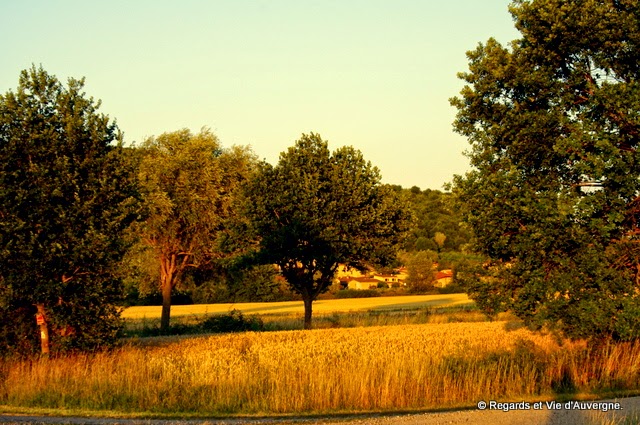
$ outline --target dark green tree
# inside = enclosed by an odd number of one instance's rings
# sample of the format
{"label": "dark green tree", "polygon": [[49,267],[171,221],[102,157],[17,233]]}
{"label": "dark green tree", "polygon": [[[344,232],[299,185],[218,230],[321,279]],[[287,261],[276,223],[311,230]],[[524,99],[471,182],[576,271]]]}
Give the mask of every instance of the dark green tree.
{"label": "dark green tree", "polygon": [[454,129],[469,139],[472,171],[455,179],[454,189],[466,209],[466,220],[472,225],[481,251],[493,258],[492,278],[480,280],[470,291],[481,305],[492,311],[511,309],[533,327],[553,327],[572,337],[590,337],[628,340],[640,337],[640,156],[638,149],[640,126],[640,3],[629,0],[575,1],[553,0],[515,0],[510,9],[521,36],[506,48],[492,38],[469,53],[469,72],[459,75],[468,84],[452,103],[458,110]]}
{"label": "dark green tree", "polygon": [[[52,353],[68,349],[92,349],[114,343],[120,323],[117,303],[121,296],[121,285],[114,271],[127,246],[122,233],[137,216],[138,199],[133,171],[124,157],[119,130],[108,117],[98,112],[99,104],[83,92],[84,80],[70,79],[66,87],[40,67],[21,72],[18,89],[0,96],[0,317],[0,351],[28,354],[36,350],[39,334],[51,341]],[[41,315],[40,328],[36,326],[36,311]],[[48,345],[45,340],[41,348],[46,352]]]}
{"label": "dark green tree", "polygon": [[274,166],[265,163],[247,187],[247,216],[260,240],[257,258],[265,264],[276,264],[292,289],[303,296],[305,311],[305,328],[311,327],[313,301],[331,285],[337,267],[340,263],[363,270],[368,264],[384,264],[394,260],[396,255],[396,245],[403,232],[407,230],[410,216],[409,210],[390,187],[381,184],[379,171],[363,158],[360,152],[351,147],[342,147],[332,153],[318,134],[303,135],[289,150],[281,154],[278,164]]}

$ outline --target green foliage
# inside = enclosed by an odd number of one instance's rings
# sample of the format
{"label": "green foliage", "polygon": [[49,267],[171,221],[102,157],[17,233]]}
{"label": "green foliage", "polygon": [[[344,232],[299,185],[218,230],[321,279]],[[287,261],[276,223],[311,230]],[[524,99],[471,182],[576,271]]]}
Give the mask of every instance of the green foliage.
{"label": "green foliage", "polygon": [[212,316],[204,320],[200,326],[204,332],[221,333],[255,331],[253,332],[264,330],[264,325],[261,319],[256,316],[245,317],[240,310],[233,309],[228,314]]}
{"label": "green foliage", "polygon": [[478,254],[474,254],[458,252],[442,252],[438,254],[438,263],[441,270],[451,269],[453,272],[453,284],[450,289],[457,291],[463,288],[469,288],[477,283],[481,279],[490,275],[489,271],[483,265],[488,261],[487,257]]}
{"label": "green foliage", "polygon": [[434,289],[435,272],[437,271],[436,264],[439,255],[433,251],[418,251],[409,255],[407,263],[408,275],[407,280],[407,284],[411,293],[423,293],[428,291]]}
{"label": "green foliage", "polygon": [[260,302],[266,302],[289,301],[299,299],[299,297],[291,292],[287,285],[273,265],[257,265],[235,264],[227,264],[224,269],[208,276],[193,288],[192,292],[194,302],[202,304],[215,303]]}
{"label": "green foliage", "polygon": [[452,194],[435,190],[428,189],[421,191],[419,187],[413,185],[412,189],[401,189],[402,196],[407,200],[415,218],[409,233],[403,243],[403,249],[407,251],[461,251],[471,242],[471,233],[467,226],[463,223],[459,205],[453,203]]}
{"label": "green foliage", "polygon": [[460,75],[468,84],[451,103],[459,109],[454,129],[469,138],[472,148],[469,154],[473,171],[455,178],[454,189],[466,211],[466,219],[473,229],[480,249],[494,260],[489,275],[469,289],[479,305],[490,312],[511,309],[533,327],[549,326],[574,337],[610,337],[627,340],[640,337],[640,246],[638,242],[640,215],[640,155],[638,148],[640,129],[640,92],[639,75],[640,9],[635,1],[608,1],[516,0],[510,8],[522,37],[505,48],[492,38],[469,53],[469,72]]}
{"label": "green foliage", "polygon": [[231,270],[227,277],[229,290],[229,301],[236,302],[270,302],[291,300],[295,297],[288,288],[286,283],[272,264],[265,265],[257,265],[240,269]]}
{"label": "green foliage", "polygon": [[180,285],[188,269],[201,267],[220,257],[220,245],[227,232],[227,222],[235,213],[233,202],[236,191],[252,170],[254,159],[248,149],[239,147],[224,149],[215,135],[205,128],[195,135],[186,129],[147,139],[140,149],[139,180],[144,193],[145,205],[149,212],[147,219],[136,230],[140,236],[143,247],[138,249],[131,262],[142,275],[155,276],[163,298],[163,327],[169,327],[171,291]]}
{"label": "green foliage", "polygon": [[233,309],[226,314],[221,314],[209,316],[201,320],[182,323],[172,323],[170,327],[166,329],[161,328],[156,325],[150,325],[145,322],[141,329],[127,332],[129,336],[144,337],[149,337],[167,335],[189,335],[215,333],[225,333],[244,332],[251,331],[256,332],[265,330],[264,324],[261,318],[255,315],[247,317],[240,310]]}
{"label": "green foliage", "polygon": [[17,356],[15,355],[27,356],[36,353],[39,347],[37,338],[38,330],[34,318],[34,311],[33,306],[30,306],[20,300],[16,300],[16,302],[6,303],[0,306],[0,316],[3,320],[0,324],[0,341],[2,341],[0,348],[0,358],[7,355]]}
{"label": "green foliage", "polygon": [[441,294],[453,294],[466,293],[467,291],[464,287],[454,280],[451,284],[446,285],[445,287],[441,287],[437,288],[437,292]]}
{"label": "green foliage", "polygon": [[137,193],[131,165],[124,155],[117,126],[98,110],[100,103],[86,97],[83,91],[84,80],[69,79],[67,88],[41,68],[22,71],[17,90],[0,96],[0,309],[3,317],[0,323],[0,351],[18,351],[25,355],[37,350],[39,333],[34,318],[36,304],[44,305],[53,352],[75,349],[92,349],[113,344],[119,327],[119,312],[115,305],[121,295],[121,283],[116,274],[116,266],[127,247],[124,231],[138,215]]}
{"label": "green foliage", "polygon": [[436,242],[438,251],[443,248],[445,242],[447,238],[445,234],[441,232],[435,232],[433,240]]}
{"label": "green foliage", "polygon": [[260,240],[257,259],[264,264],[276,264],[293,290],[302,295],[306,305],[305,322],[310,327],[311,319],[311,302],[330,287],[335,271],[340,263],[361,269],[370,264],[385,264],[395,259],[395,248],[402,234],[408,228],[409,211],[391,187],[380,184],[379,171],[363,158],[360,152],[351,147],[342,147],[331,153],[326,143],[318,134],[303,135],[288,151],[281,154],[279,162],[275,167],[265,163],[247,187],[246,214]]}

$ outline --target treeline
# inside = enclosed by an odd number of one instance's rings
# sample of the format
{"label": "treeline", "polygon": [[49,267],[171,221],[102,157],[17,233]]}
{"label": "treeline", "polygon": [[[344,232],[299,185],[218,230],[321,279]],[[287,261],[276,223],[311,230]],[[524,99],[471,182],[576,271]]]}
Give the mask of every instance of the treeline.
{"label": "treeline", "polygon": [[88,350],[111,346],[120,335],[119,306],[144,302],[163,303],[162,328],[169,328],[172,299],[198,302],[304,300],[306,327],[311,327],[312,302],[331,287],[339,264],[361,270],[388,270],[399,265],[399,253],[432,250],[443,252],[458,250],[468,242],[468,232],[457,224],[446,193],[382,185],[379,170],[351,146],[341,147],[332,152],[319,134],[305,134],[281,156],[276,166],[258,160],[249,147],[226,147],[206,128],[195,134],[185,129],[154,136],[133,147],[124,147],[121,131],[109,117],[99,112],[99,103],[83,93],[84,80],[70,79],[66,86],[42,69],[34,67],[21,73],[18,89],[0,96],[0,350],[5,353],[63,352],[70,350]]}
{"label": "treeline", "polygon": [[[482,262],[483,258],[471,250],[472,232],[465,225],[450,193],[429,189],[422,190],[416,186],[408,189],[392,184],[392,189],[405,200],[413,219],[407,232],[403,235],[398,247],[396,259],[385,271],[391,272],[404,265],[411,275],[407,292],[412,293],[425,293],[434,290],[434,280],[437,269],[450,269],[454,271],[455,290],[461,290],[464,282],[464,271]],[[264,265],[241,269],[202,264],[185,270],[183,278],[173,292],[172,304],[287,301],[300,299],[300,295],[290,290],[287,283],[272,265]],[[125,258],[129,270],[125,275],[126,305],[160,305],[162,300],[158,284],[160,278],[159,270],[152,255],[133,249]]]}
{"label": "treeline", "polygon": [[407,236],[402,243],[402,248],[409,252],[429,250],[438,252],[471,251],[472,232],[463,222],[463,218],[451,193],[429,189],[421,190],[417,185],[405,190],[400,186],[394,186],[395,190],[400,191],[407,199],[415,217],[415,222]]}

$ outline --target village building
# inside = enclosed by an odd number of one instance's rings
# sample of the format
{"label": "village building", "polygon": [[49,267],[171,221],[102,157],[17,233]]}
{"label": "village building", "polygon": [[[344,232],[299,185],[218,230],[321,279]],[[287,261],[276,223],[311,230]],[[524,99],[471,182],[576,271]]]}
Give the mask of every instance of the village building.
{"label": "village building", "polygon": [[453,282],[453,271],[449,269],[446,270],[436,271],[434,285],[437,288],[444,288]]}
{"label": "village building", "polygon": [[378,288],[378,284],[383,282],[377,279],[369,277],[354,277],[356,278],[351,278],[344,280],[340,280],[346,284],[346,289],[354,289],[358,290],[369,289],[374,289]]}

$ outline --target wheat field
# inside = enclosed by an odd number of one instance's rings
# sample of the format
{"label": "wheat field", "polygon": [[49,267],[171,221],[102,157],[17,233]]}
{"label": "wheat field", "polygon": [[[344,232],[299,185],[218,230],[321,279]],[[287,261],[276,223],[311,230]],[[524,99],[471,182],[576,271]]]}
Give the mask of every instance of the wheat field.
{"label": "wheat field", "polygon": [[610,345],[595,353],[583,343],[563,341],[561,345],[552,337],[534,334],[523,328],[513,329],[508,321],[507,322],[457,323],[235,334],[190,338],[165,338],[147,340],[144,345],[129,345],[114,352],[90,354],[36,361],[16,361],[0,363],[0,405],[10,406],[162,413],[196,413],[206,415],[315,413],[420,409],[472,405],[480,399],[511,400],[552,398],[564,390],[590,394],[610,388],[634,390],[640,385],[640,345]]}

